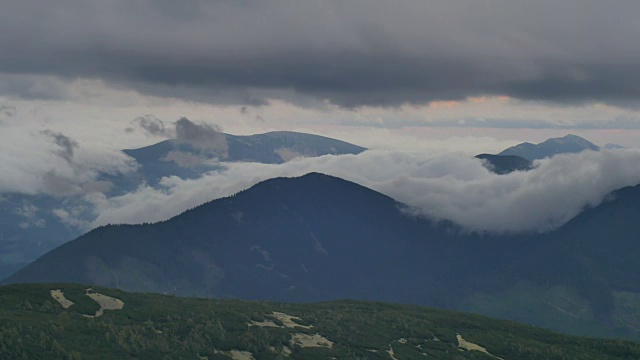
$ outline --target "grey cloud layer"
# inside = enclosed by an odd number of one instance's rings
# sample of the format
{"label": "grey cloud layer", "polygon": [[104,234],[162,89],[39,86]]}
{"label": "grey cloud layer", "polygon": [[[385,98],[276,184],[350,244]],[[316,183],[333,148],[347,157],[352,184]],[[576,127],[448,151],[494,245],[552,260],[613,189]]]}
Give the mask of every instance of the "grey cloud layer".
{"label": "grey cloud layer", "polygon": [[[407,102],[420,103],[440,99],[460,99],[468,96],[502,94],[520,98],[578,102],[595,100],[626,104],[640,99],[640,50],[635,45],[640,28],[636,17],[640,10],[639,2],[623,0],[614,3],[591,0],[517,2],[500,0],[470,1],[389,1],[293,2],[278,0],[231,2],[194,0],[174,2],[164,0],[48,1],[42,0],[24,1],[10,0],[3,3],[0,21],[0,73],[57,75],[63,78],[86,77],[103,79],[114,85],[131,87],[146,93],[211,102],[261,104],[268,98],[283,98],[293,101],[306,97],[325,99],[344,106],[373,105],[395,105]],[[0,85],[1,92],[24,97],[61,96],[48,90],[52,85],[28,86],[21,77]]]}
{"label": "grey cloud layer", "polygon": [[530,231],[547,231],[562,225],[581,212],[585,207],[598,205],[611,192],[619,188],[640,183],[640,171],[636,166],[640,159],[640,150],[616,150],[562,155],[537,162],[537,169],[500,176],[487,171],[478,159],[460,155],[431,156],[394,152],[368,151],[358,155],[330,156],[297,159],[280,165],[270,165],[250,163],[228,163],[226,171],[212,172],[198,179],[186,180],[175,177],[165,178],[158,189],[147,187],[120,197],[107,198],[100,194],[93,194],[90,199],[95,209],[97,217],[92,226],[110,223],[153,222],[167,219],[207,200],[231,195],[262,180],[279,176],[300,176],[313,170],[341,177],[372,188],[411,206],[411,213],[439,220],[446,219],[459,224],[469,231],[511,232]]}

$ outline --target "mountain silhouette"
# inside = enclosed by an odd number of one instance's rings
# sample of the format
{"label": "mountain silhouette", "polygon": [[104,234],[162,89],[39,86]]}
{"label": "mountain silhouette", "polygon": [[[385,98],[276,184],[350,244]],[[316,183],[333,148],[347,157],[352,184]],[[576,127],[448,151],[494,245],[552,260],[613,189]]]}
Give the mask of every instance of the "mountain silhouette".
{"label": "mountain silhouette", "polygon": [[532,169],[532,161],[526,159],[522,157],[514,155],[502,155],[480,154],[475,156],[476,158],[485,160],[484,164],[491,171],[501,175],[510,173],[514,171],[526,171]]}
{"label": "mountain silhouette", "polygon": [[533,144],[528,142],[522,143],[506,149],[499,153],[498,155],[512,155],[519,156],[528,160],[532,161],[537,159],[541,159],[564,153],[577,153],[586,150],[599,150],[599,147],[585,139],[575,135],[570,134],[563,137],[557,138],[551,138],[539,144]]}
{"label": "mountain silhouette", "polygon": [[[196,178],[211,170],[221,168],[220,161],[239,162],[283,163],[294,157],[301,156],[311,157],[325,155],[357,154],[367,149],[362,147],[331,138],[311,134],[283,131],[262,134],[241,136],[220,133],[219,140],[224,144],[205,144],[198,142],[167,140],[140,149],[122,150],[128,155],[135,159],[139,167],[134,173],[111,175],[104,174],[98,179],[113,185],[106,194],[108,197],[122,195],[134,191],[142,185],[155,187],[161,178],[167,176],[177,176],[183,178]],[[76,196],[53,196],[42,194],[33,195],[21,194],[2,194],[0,205],[0,278],[4,278],[48,251],[63,243],[81,235],[83,228],[66,222],[53,211],[71,213],[77,223],[90,223],[95,219],[95,215],[91,209],[93,205],[85,202],[81,194]]]}
{"label": "mountain silhouette", "polygon": [[255,162],[269,164],[280,164],[296,157],[313,157],[328,155],[359,154],[367,149],[362,147],[338,140],[318,135],[286,131],[277,131],[261,134],[242,136],[227,134],[220,134],[219,145],[208,147],[200,144],[174,139],[167,140],[143,148],[124,150],[126,154],[134,158],[141,166],[139,176],[149,183],[155,184],[161,178],[165,176],[178,176],[182,178],[192,178],[200,176],[205,171],[220,168],[219,162]]}
{"label": "mountain silhouette", "polygon": [[[312,173],[299,178],[281,178],[265,181],[232,197],[216,200],[184,213],[168,221],[151,225],[124,225],[99,228],[48,253],[10,278],[9,282],[72,282],[97,284],[136,291],[173,292],[180,295],[299,301],[314,301],[340,298],[419,301],[427,284],[430,290],[433,286],[428,276],[416,283],[413,274],[433,272],[439,266],[448,266],[441,252],[442,239],[430,222],[405,215],[402,211],[403,205],[384,195],[342,179]],[[408,261],[417,268],[403,266]],[[362,280],[376,278],[375,282]]]}
{"label": "mountain silhouette", "polygon": [[305,302],[348,298],[418,304],[465,310],[532,323],[576,334],[608,336],[640,337],[637,327],[640,317],[639,244],[640,186],[625,188],[613,193],[605,203],[584,212],[562,227],[550,233],[513,235],[469,234],[446,222],[437,223],[410,215],[407,207],[382,194],[339,178],[313,173],[297,178],[279,178],[268,180],[228,198],[215,200],[161,223],[140,225],[112,225],[99,228],[46,254],[4,282],[72,282],[112,287],[133,291],[171,293],[175,295]]}

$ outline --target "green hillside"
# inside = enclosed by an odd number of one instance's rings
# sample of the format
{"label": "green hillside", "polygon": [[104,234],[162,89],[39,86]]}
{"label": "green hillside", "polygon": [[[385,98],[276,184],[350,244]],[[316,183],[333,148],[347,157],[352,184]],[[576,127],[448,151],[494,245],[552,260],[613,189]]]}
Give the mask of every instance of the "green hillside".
{"label": "green hillside", "polygon": [[183,298],[152,294],[133,294],[111,289],[65,284],[31,284],[0,287],[0,359],[100,359],[104,358],[193,359],[492,359],[640,359],[640,344],[628,341],[592,339],[562,335],[534,327],[468,314],[421,307],[367,302],[344,301],[310,304],[288,304],[244,301]]}

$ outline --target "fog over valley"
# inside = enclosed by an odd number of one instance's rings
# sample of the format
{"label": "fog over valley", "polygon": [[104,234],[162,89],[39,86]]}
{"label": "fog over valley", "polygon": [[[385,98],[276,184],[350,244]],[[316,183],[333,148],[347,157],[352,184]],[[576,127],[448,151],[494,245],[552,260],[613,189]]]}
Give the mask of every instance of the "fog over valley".
{"label": "fog over valley", "polygon": [[457,154],[430,157],[423,154],[370,150],[358,155],[324,156],[317,158],[301,158],[279,165],[248,163],[223,163],[225,170],[210,172],[197,179],[164,178],[157,188],[143,187],[131,193],[113,198],[98,197],[86,199],[94,205],[97,216],[91,226],[113,223],[135,223],[160,221],[200,204],[205,199],[209,200],[231,195],[247,188],[262,180],[279,176],[293,177],[316,171],[347,179],[381,192],[397,200],[413,207],[408,213],[439,220],[450,220],[471,231],[510,232],[551,230],[565,223],[587,207],[598,205],[611,191],[640,183],[640,170],[635,166],[640,160],[640,150],[621,150],[568,154],[538,161],[534,170],[498,176],[483,167],[480,160]]}

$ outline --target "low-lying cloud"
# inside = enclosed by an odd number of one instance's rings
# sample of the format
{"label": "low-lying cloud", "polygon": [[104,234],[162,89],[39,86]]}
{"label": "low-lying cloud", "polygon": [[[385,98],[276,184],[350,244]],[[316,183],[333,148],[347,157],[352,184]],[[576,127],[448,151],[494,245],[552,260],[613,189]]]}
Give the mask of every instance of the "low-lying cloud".
{"label": "low-lying cloud", "polygon": [[176,122],[176,141],[187,143],[198,149],[207,153],[215,154],[221,157],[226,157],[228,152],[228,144],[225,135],[220,127],[216,125],[209,125],[204,123],[200,124],[196,124],[188,119],[183,117]]}
{"label": "low-lying cloud", "polygon": [[86,199],[94,205],[96,218],[92,226],[114,223],[138,223],[164,220],[206,201],[234,194],[265,179],[282,176],[300,176],[313,171],[334,175],[367,186],[410,206],[408,213],[436,220],[450,220],[460,225],[467,231],[508,233],[517,232],[545,232],[561,226],[587,207],[599,205],[613,190],[640,183],[640,150],[605,150],[597,152],[589,151],[577,154],[566,154],[543,160],[536,161],[537,168],[527,172],[516,172],[506,175],[496,175],[484,168],[480,160],[463,155],[452,154],[432,157],[416,153],[368,151],[358,155],[326,156],[314,158],[301,158],[279,165],[248,163],[227,163],[225,170],[210,172],[197,179],[186,180],[175,177],[163,178],[158,188],[144,187],[123,196],[108,198],[102,194],[93,194]]}
{"label": "low-lying cloud", "polygon": [[207,160],[199,156],[186,152],[174,151],[170,151],[161,159],[162,161],[173,162],[179,166],[185,168],[194,168],[198,167],[207,163]]}
{"label": "low-lying cloud", "polygon": [[[204,160],[212,155],[222,158],[226,157],[228,153],[228,145],[226,137],[221,127],[217,125],[212,125],[204,123],[196,123],[185,117],[180,118],[175,122],[173,127],[166,126],[164,122],[153,115],[146,115],[132,120],[132,124],[139,127],[148,134],[173,139],[180,144],[188,144],[197,149],[205,156]],[[184,154],[175,154],[166,160],[173,161],[179,164],[185,160]],[[192,164],[194,159],[189,159],[188,163]],[[132,131],[133,127],[126,130]]]}
{"label": "low-lying cloud", "polygon": [[[6,141],[0,142],[0,164],[2,164],[2,176],[0,176],[0,194],[7,193],[13,193],[29,195],[44,194],[59,196],[80,195],[97,191],[101,192],[108,191],[111,185],[108,181],[101,180],[100,175],[112,175],[128,173],[136,169],[136,164],[122,152],[97,148],[84,148],[76,141],[62,133],[47,129],[37,133],[25,133],[25,129],[13,127],[4,127],[3,132],[3,137]],[[29,142],[28,146],[17,144],[14,139]],[[44,135],[50,141],[41,141]]]}

